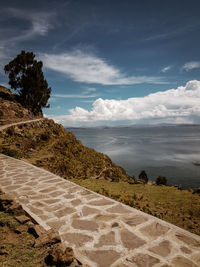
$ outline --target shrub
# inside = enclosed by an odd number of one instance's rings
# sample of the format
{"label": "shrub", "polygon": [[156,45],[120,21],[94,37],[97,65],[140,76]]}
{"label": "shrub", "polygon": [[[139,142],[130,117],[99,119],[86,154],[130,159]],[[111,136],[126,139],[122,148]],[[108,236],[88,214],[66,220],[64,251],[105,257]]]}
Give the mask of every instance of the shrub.
{"label": "shrub", "polygon": [[9,136],[13,136],[15,132],[14,129],[14,127],[9,127],[6,131]]}
{"label": "shrub", "polygon": [[158,176],[156,180],[156,185],[167,185],[168,182],[165,176]]}
{"label": "shrub", "polygon": [[19,158],[19,154],[17,150],[7,148],[3,148],[3,149],[2,153],[8,156],[13,157],[17,159]]}
{"label": "shrub", "polygon": [[146,184],[148,182],[148,178],[146,173],[143,169],[139,175],[139,179],[144,181]]}
{"label": "shrub", "polygon": [[41,134],[41,138],[40,136],[41,140],[45,141],[47,141],[51,138],[50,137],[48,133],[45,133]]}

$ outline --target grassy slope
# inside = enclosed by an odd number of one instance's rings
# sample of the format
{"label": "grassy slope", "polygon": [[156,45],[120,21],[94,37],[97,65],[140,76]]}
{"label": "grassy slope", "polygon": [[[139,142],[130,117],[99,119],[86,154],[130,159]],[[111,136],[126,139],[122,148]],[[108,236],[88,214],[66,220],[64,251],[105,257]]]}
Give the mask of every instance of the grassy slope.
{"label": "grassy slope", "polygon": [[126,182],[127,177],[122,169],[113,164],[107,156],[96,152],[92,149],[84,147],[80,141],[77,141],[73,134],[65,131],[63,127],[48,120],[42,122],[33,123],[29,125],[14,127],[8,129],[0,134],[0,152],[5,148],[14,149],[18,156],[33,164],[47,169],[61,176],[90,189],[115,199],[172,223],[192,232],[200,235],[200,196],[185,190],[181,191],[173,187],[158,186],[135,184],[132,185]]}
{"label": "grassy slope", "polygon": [[0,259],[1,267],[31,267],[35,266],[39,267],[46,266],[44,262],[45,257],[48,253],[49,247],[35,248],[33,246],[35,240],[33,236],[27,232],[28,227],[25,225],[23,226],[24,230],[20,233],[16,233],[16,229],[21,226],[15,219],[13,216],[4,212],[0,211]]}
{"label": "grassy slope", "polygon": [[76,139],[73,133],[65,131],[64,127],[55,123],[51,120],[46,120],[23,125],[14,126],[0,133],[0,153],[5,148],[7,148],[15,150],[19,157],[27,160],[31,163],[49,170],[52,172],[67,178],[71,178],[84,179],[88,177],[95,179],[107,179],[116,181],[120,179],[128,181],[129,177],[121,167],[117,166],[111,161],[109,157],[104,154],[96,152],[95,150],[83,146],[82,142]]}

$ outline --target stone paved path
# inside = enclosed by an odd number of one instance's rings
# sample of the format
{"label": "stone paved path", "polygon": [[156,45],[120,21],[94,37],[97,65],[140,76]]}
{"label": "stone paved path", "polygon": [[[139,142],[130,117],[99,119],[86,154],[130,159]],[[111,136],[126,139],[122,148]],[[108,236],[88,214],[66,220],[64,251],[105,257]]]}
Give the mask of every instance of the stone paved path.
{"label": "stone paved path", "polygon": [[167,267],[171,266],[180,267],[196,267],[200,266],[200,237],[190,233],[156,218],[90,191],[79,186],[42,169],[36,167],[23,161],[14,159],[0,153],[0,189],[5,192],[14,194],[16,199],[33,218],[46,229],[53,228],[57,229],[61,236],[63,242],[73,247],[77,258],[84,263],[88,264],[93,267],[118,267],[134,266],[143,267]]}
{"label": "stone paved path", "polygon": [[40,118],[38,119],[30,120],[19,122],[17,122],[9,124],[4,125],[0,125],[0,131],[1,131],[12,126],[18,125],[21,124],[29,123],[38,121],[46,119],[44,118]]}

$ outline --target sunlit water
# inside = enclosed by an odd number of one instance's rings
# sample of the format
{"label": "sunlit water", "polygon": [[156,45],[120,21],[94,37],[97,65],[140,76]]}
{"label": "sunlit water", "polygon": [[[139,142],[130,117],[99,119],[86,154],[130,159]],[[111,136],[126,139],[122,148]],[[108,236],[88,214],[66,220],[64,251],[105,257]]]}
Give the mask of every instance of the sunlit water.
{"label": "sunlit water", "polygon": [[170,184],[180,184],[185,188],[196,187],[200,187],[200,166],[193,165],[195,163],[200,164],[200,126],[158,126],[152,127],[128,127],[106,128],[76,128],[66,129],[73,132],[78,139],[82,141],[84,145],[93,148],[97,151],[105,153],[117,164],[123,167],[129,175],[133,175],[137,178],[141,170],[145,170],[150,180],[154,180],[158,175],[166,176]]}

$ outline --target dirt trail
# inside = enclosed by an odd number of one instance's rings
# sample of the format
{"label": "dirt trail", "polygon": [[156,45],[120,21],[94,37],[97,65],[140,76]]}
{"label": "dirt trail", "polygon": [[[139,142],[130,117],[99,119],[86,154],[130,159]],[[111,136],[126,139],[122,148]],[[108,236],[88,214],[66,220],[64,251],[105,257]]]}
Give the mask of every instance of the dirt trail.
{"label": "dirt trail", "polygon": [[23,124],[28,123],[34,122],[46,119],[44,118],[40,118],[38,119],[30,120],[18,122],[13,123],[5,125],[0,125],[0,131],[1,131],[12,126]]}

